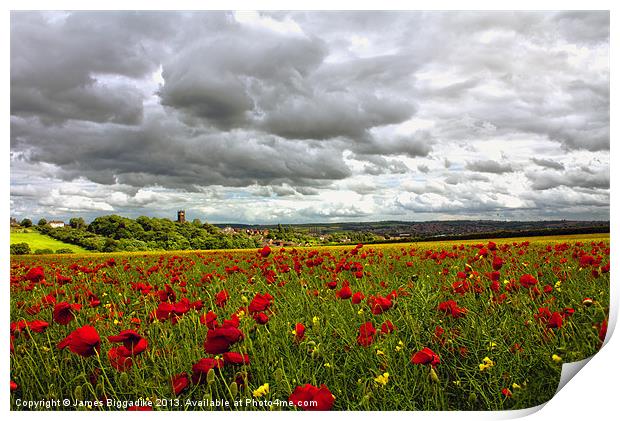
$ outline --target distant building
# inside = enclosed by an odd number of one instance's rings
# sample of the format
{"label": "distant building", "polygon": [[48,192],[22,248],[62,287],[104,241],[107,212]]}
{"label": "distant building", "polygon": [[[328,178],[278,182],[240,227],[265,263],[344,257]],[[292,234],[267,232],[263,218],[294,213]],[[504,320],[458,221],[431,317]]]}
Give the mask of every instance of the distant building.
{"label": "distant building", "polygon": [[52,220],[54,221],[49,221],[48,224],[51,228],[60,228],[65,226],[65,223],[62,221]]}
{"label": "distant building", "polygon": [[177,213],[177,222],[181,223],[185,223],[186,222],[185,215],[185,211],[183,210],[179,210]]}
{"label": "distant building", "polygon": [[235,234],[235,229],[229,226],[227,226],[220,231],[223,233],[229,235]]}
{"label": "distant building", "polygon": [[10,225],[13,227],[19,227],[20,225],[16,219],[17,218],[11,217],[10,220]]}

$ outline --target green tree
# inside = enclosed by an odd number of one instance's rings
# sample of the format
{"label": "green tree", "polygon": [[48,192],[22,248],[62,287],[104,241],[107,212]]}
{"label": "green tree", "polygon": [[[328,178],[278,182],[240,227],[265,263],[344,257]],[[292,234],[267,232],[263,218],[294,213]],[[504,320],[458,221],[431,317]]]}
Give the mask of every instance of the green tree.
{"label": "green tree", "polygon": [[79,229],[84,229],[86,226],[86,224],[83,218],[79,217],[75,217],[70,219],[69,224],[72,227],[70,228]]}
{"label": "green tree", "polygon": [[46,225],[47,224],[47,220],[45,218],[41,218],[38,222],[37,225],[41,227]]}
{"label": "green tree", "polygon": [[14,255],[17,255],[30,254],[31,251],[29,245],[26,243],[16,243],[10,245],[10,253]]}
{"label": "green tree", "polygon": [[31,227],[33,225],[31,219],[25,218],[20,223],[21,226],[27,228]]}
{"label": "green tree", "polygon": [[105,252],[112,252],[117,250],[117,241],[113,240],[115,239],[107,238],[105,241],[102,251]]}

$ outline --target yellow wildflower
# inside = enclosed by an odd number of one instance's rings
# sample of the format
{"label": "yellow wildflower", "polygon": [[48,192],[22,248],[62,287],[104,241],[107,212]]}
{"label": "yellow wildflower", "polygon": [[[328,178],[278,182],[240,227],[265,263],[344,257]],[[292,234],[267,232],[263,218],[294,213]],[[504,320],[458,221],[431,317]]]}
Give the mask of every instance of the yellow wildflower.
{"label": "yellow wildflower", "polygon": [[387,384],[389,376],[389,374],[390,373],[386,372],[380,375],[375,378],[374,379],[375,382],[383,386],[384,386]]}
{"label": "yellow wildflower", "polygon": [[494,366],[495,364],[489,357],[485,357],[483,360],[483,363],[479,364],[479,367],[480,371],[484,371]]}
{"label": "yellow wildflower", "polygon": [[552,360],[556,363],[560,363],[562,360],[562,358],[556,354],[553,354],[552,356]]}
{"label": "yellow wildflower", "polygon": [[270,384],[266,383],[264,384],[253,391],[253,396],[257,398],[259,398],[268,394],[269,392],[269,385]]}
{"label": "yellow wildflower", "polygon": [[404,346],[404,343],[400,340],[399,339],[398,344],[395,348],[395,351],[398,352],[402,350]]}

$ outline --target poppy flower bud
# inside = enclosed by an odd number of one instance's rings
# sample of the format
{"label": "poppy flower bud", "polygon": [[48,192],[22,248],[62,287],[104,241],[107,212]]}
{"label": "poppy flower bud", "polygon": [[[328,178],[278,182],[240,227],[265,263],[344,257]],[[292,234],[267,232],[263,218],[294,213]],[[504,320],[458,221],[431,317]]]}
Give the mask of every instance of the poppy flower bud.
{"label": "poppy flower bud", "polygon": [[468,400],[471,403],[475,403],[477,400],[477,395],[473,392],[472,391],[469,395]]}
{"label": "poppy flower bud", "polygon": [[236,382],[234,380],[230,385],[230,387],[229,387],[231,395],[233,399],[237,396],[238,392],[238,386]]}
{"label": "poppy flower bud", "polygon": [[277,384],[280,384],[282,381],[284,377],[284,373],[282,369],[281,368],[277,368],[274,372],[273,374],[274,378],[275,379]]}
{"label": "poppy flower bud", "polygon": [[207,374],[207,382],[210,386],[215,380],[215,371],[212,369],[210,369]]}
{"label": "poppy flower bud", "polygon": [[120,376],[120,384],[125,388],[127,388],[129,383],[129,381],[128,376],[126,372],[122,372]]}
{"label": "poppy flower bud", "polygon": [[432,382],[437,383],[439,383],[439,379],[437,374],[435,370],[431,367],[430,371],[429,376]]}
{"label": "poppy flower bud", "polygon": [[75,387],[74,394],[75,399],[79,401],[83,401],[83,394],[82,387],[79,385]]}

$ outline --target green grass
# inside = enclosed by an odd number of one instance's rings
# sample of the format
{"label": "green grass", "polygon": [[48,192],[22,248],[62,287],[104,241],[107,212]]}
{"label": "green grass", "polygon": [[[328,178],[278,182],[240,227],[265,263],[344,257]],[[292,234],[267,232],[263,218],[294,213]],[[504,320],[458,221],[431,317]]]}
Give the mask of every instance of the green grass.
{"label": "green grass", "polygon": [[21,230],[19,232],[11,230],[10,241],[11,244],[18,243],[26,243],[29,245],[32,252],[38,249],[51,249],[55,251],[59,249],[70,249],[77,253],[88,253],[89,251],[76,245],[65,243],[42,234],[33,230]]}

